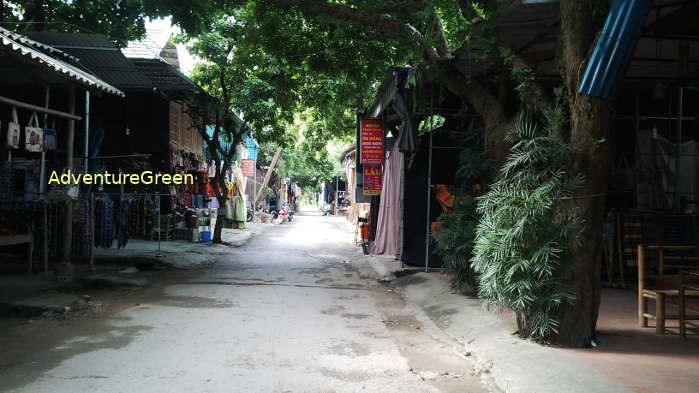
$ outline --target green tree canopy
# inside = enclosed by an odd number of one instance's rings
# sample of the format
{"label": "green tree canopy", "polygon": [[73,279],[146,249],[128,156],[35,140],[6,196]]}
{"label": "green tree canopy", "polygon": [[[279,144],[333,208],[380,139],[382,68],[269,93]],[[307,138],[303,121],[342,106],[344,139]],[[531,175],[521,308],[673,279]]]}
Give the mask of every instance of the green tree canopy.
{"label": "green tree canopy", "polygon": [[186,31],[195,34],[205,31],[212,18],[220,12],[226,0],[190,0],[186,1],[176,0],[2,0],[0,4],[0,19],[4,27],[19,31],[40,31],[45,30],[63,32],[98,33],[107,35],[123,46],[127,41],[142,38],[145,34],[145,19],[150,18],[172,17],[172,22]]}

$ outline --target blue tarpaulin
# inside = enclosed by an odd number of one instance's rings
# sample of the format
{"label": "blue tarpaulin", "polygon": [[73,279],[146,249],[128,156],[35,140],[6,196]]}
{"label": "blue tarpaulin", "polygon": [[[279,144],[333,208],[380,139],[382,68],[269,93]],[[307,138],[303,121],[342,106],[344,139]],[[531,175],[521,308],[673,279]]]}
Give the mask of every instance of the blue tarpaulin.
{"label": "blue tarpaulin", "polygon": [[630,64],[642,31],[646,23],[652,0],[615,0],[612,4],[603,29],[597,41],[580,84],[579,93],[605,98],[612,98],[617,94],[619,87]]}
{"label": "blue tarpaulin", "polygon": [[254,160],[256,160],[258,151],[258,145],[252,137],[248,136],[245,138],[245,142],[247,150],[247,159]]}

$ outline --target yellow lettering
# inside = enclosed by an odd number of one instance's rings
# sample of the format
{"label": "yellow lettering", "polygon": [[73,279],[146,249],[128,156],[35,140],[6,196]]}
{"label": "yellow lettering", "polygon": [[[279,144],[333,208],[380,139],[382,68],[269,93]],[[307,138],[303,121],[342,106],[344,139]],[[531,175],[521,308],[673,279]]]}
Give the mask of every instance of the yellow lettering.
{"label": "yellow lettering", "polygon": [[143,171],[141,175],[141,182],[144,184],[152,184],[153,182],[153,180],[152,171]]}
{"label": "yellow lettering", "polygon": [[48,184],[51,184],[55,182],[56,184],[60,184],[60,180],[58,175],[56,171],[52,171]]}

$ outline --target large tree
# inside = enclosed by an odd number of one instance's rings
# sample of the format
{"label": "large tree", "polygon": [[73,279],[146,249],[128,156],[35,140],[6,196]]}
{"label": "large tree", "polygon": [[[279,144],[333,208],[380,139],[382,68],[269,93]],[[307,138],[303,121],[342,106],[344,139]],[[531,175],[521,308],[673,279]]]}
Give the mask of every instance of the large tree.
{"label": "large tree", "polygon": [[124,46],[127,41],[142,38],[145,34],[145,19],[152,18],[171,17],[174,24],[179,25],[183,30],[193,33],[205,31],[211,20],[220,10],[225,0],[191,0],[187,1],[171,0],[0,0],[0,20],[4,27],[20,31],[49,31],[105,34]]}
{"label": "large tree", "polygon": [[[335,80],[370,75],[372,61],[384,68],[386,60],[402,58],[411,63],[429,68],[443,86],[469,104],[482,120],[496,162],[502,162],[509,148],[504,142],[505,131],[511,129],[518,106],[523,104],[536,114],[545,115],[551,101],[547,90],[539,84],[532,67],[516,48],[508,46],[496,34],[493,22],[498,13],[511,6],[514,0],[433,0],[380,1],[358,0],[333,1],[301,0],[269,0],[263,3],[252,1],[233,2],[237,10],[244,10],[248,22],[256,21],[257,35],[254,40],[265,46],[266,50],[289,64],[303,65],[335,75]],[[585,246],[573,256],[572,268],[566,278],[573,288],[575,302],[558,309],[560,324],[559,334],[550,338],[560,343],[573,346],[588,346],[594,334],[599,304],[599,268],[602,222],[610,152],[607,142],[613,106],[610,102],[577,93],[580,76],[603,19],[608,2],[601,0],[560,0],[558,5],[560,17],[557,62],[569,112],[570,143],[575,156],[576,172],[585,178],[576,201],[586,225],[583,235]],[[479,79],[471,75],[470,63],[485,59],[500,65],[501,73],[495,77]],[[354,44],[346,32],[362,42]]]}

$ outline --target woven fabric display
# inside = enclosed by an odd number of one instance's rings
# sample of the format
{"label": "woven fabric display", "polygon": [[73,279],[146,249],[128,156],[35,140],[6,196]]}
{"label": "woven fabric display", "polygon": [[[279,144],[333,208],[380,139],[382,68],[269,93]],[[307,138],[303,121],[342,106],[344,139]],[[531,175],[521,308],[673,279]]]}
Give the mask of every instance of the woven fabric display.
{"label": "woven fabric display", "polygon": [[6,145],[8,148],[15,149],[19,148],[20,140],[20,126],[17,117],[16,107],[13,107],[12,112],[12,120],[8,123],[7,130],[7,134]]}
{"label": "woven fabric display", "polygon": [[29,125],[25,129],[25,150],[31,152],[41,152],[43,149],[43,128],[39,127],[38,118],[35,111],[30,118]]}

